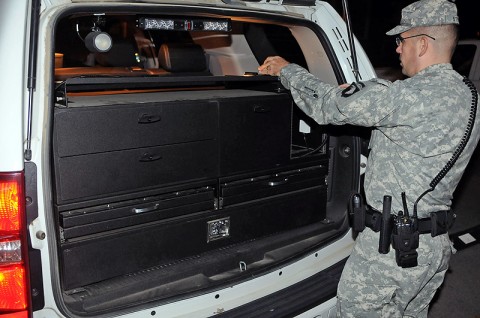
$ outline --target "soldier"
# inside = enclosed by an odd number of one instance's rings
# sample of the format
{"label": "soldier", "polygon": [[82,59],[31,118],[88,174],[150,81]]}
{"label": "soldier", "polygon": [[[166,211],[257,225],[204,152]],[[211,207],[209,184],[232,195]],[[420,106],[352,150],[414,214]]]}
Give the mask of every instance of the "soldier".
{"label": "soldier", "polygon": [[[337,293],[337,315],[343,317],[427,317],[429,304],[443,280],[453,248],[446,232],[448,227],[439,224],[449,223],[453,214],[450,210],[452,195],[477,144],[480,136],[480,123],[473,106],[479,94],[464,82],[462,76],[452,69],[450,61],[457,42],[459,21],[455,4],[445,0],[420,0],[404,8],[400,25],[389,31],[387,35],[395,35],[402,72],[409,78],[392,82],[377,79],[338,87],[322,82],[306,70],[279,57],[268,57],[258,69],[260,73],[279,76],[282,83],[291,93],[297,105],[320,124],[349,124],[373,127],[364,185],[366,203],[370,212],[382,211],[382,200],[385,195],[392,196],[391,212],[396,220],[402,220],[400,212],[418,205],[418,224],[426,224],[426,230],[415,226],[416,240],[412,238],[414,253],[403,254],[402,248],[391,249],[385,254],[379,253],[379,234],[370,223],[358,236],[355,245],[342,274]],[[432,181],[453,157],[463,141],[465,147],[436,185],[430,188]],[[468,128],[474,121],[473,130],[467,139]],[[402,200],[402,192],[406,194],[405,205]],[[441,217],[442,222],[434,222]]]}

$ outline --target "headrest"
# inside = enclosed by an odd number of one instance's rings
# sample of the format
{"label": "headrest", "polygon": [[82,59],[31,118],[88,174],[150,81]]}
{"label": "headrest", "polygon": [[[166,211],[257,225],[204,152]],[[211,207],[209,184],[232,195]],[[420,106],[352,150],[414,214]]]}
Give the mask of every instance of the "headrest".
{"label": "headrest", "polygon": [[207,71],[206,58],[202,46],[192,43],[171,43],[169,44],[162,44],[159,50],[159,54],[158,59],[161,67],[170,72],[202,72]]}
{"label": "headrest", "polygon": [[138,62],[136,58],[137,48],[136,50],[135,45],[131,39],[118,39],[113,39],[112,47],[108,52],[100,53],[96,53],[95,56],[97,63],[103,66],[117,67],[121,67],[138,66]]}

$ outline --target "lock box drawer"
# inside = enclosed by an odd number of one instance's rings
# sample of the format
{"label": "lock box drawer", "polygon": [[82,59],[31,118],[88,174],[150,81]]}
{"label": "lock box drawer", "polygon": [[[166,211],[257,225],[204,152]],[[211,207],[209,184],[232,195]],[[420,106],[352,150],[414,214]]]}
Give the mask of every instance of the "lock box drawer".
{"label": "lock box drawer", "polygon": [[215,177],[217,173],[217,143],[211,139],[206,141],[194,142],[165,146],[118,151],[61,158],[57,158],[56,185],[59,204],[74,200],[83,200],[100,196],[109,196],[127,191],[137,191],[151,187],[159,187],[172,184]]}
{"label": "lock box drawer", "polygon": [[266,97],[244,98],[221,100],[219,104],[219,127],[220,161],[220,174],[223,176],[251,171],[278,167],[289,162],[291,147],[291,123],[292,101],[285,93]]}
{"label": "lock box drawer", "polygon": [[323,186],[326,190],[326,181],[327,167],[323,164],[279,172],[273,174],[257,175],[236,180],[221,179],[220,186],[221,206],[226,206],[263,198],[271,196],[281,195],[290,192],[312,187]]}
{"label": "lock box drawer", "polygon": [[212,185],[199,188],[182,190],[178,191],[124,201],[107,203],[102,205],[60,212],[60,221],[62,236],[65,241],[73,238],[118,229],[136,225],[179,216],[206,210],[213,210],[215,203],[215,189]]}
{"label": "lock box drawer", "polygon": [[[215,139],[217,132],[217,103],[203,100],[197,101],[185,101],[154,103],[134,103],[88,107],[56,108],[54,122],[54,145],[57,156],[62,157],[137,148],[180,143],[203,140]],[[82,104],[82,99],[78,98],[72,101],[73,105]]]}

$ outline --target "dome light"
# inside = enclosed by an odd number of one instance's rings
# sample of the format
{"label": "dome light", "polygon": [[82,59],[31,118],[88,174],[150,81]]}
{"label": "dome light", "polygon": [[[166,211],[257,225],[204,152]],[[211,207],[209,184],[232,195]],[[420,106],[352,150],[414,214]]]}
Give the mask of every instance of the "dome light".
{"label": "dome light", "polygon": [[94,53],[97,52],[107,52],[111,49],[112,45],[112,39],[108,33],[99,31],[92,31],[86,36],[84,41],[86,46],[88,50]]}

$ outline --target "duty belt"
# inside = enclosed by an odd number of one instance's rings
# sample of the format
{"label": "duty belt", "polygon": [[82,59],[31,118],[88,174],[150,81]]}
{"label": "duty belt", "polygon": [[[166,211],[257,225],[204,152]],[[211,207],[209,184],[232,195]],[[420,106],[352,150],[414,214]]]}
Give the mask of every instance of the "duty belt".
{"label": "duty belt", "polygon": [[[456,216],[451,210],[442,210],[444,211],[431,212],[430,217],[418,219],[418,230],[419,234],[425,234],[430,233],[432,237],[443,234],[447,233],[453,224],[455,220]],[[367,205],[366,209],[365,218],[365,226],[371,229],[375,232],[380,231],[381,227],[382,217],[382,213],[375,209]]]}
{"label": "duty belt", "polygon": [[399,210],[397,215],[391,214],[391,196],[384,196],[382,213],[363,203],[363,198],[357,193],[352,195],[348,208],[352,227],[355,232],[362,232],[367,226],[376,232],[380,232],[379,239],[379,246],[378,251],[382,254],[388,254],[390,249],[390,245],[395,249],[396,261],[399,266],[403,268],[413,267],[417,266],[417,259],[418,255],[417,250],[419,246],[419,235],[430,233],[432,237],[446,233],[453,224],[455,218],[455,214],[449,210],[434,212],[430,213],[428,218],[418,218],[415,216],[410,216],[406,207],[406,199],[404,193],[402,193],[402,201],[404,202],[405,212]]}

